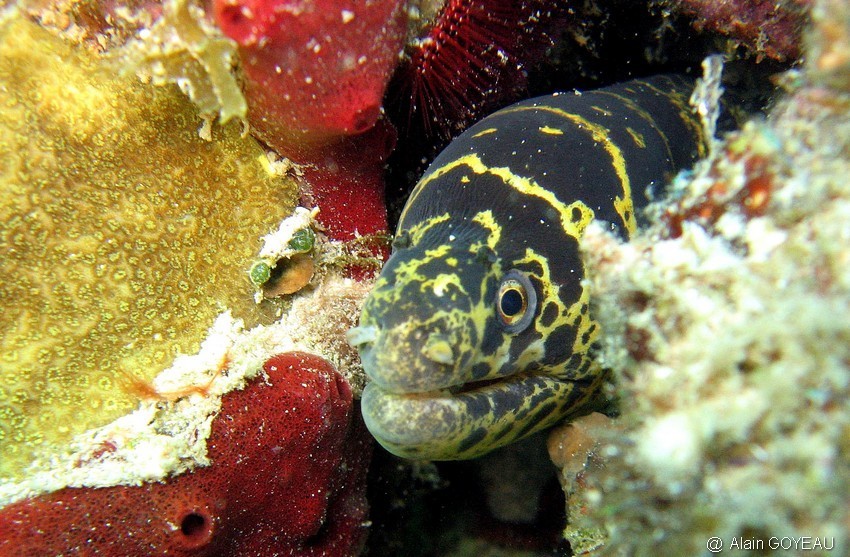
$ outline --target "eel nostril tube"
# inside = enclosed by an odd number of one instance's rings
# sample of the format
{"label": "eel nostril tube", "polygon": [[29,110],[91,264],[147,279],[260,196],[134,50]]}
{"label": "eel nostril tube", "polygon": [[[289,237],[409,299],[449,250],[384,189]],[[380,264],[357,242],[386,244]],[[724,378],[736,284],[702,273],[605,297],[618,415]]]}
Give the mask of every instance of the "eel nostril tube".
{"label": "eel nostril tube", "polygon": [[378,331],[377,327],[373,326],[358,326],[348,330],[346,334],[347,341],[351,346],[356,347],[374,342],[376,340]]}

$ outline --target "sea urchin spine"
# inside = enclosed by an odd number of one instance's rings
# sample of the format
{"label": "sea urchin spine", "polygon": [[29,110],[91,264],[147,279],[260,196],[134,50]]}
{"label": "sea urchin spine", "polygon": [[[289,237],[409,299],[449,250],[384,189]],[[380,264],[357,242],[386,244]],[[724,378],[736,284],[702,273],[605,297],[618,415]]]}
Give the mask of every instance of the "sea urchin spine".
{"label": "sea urchin spine", "polygon": [[448,0],[440,10],[426,36],[416,40],[409,46],[409,57],[396,74],[387,103],[389,112],[395,115],[397,123],[410,130],[412,137],[422,128],[427,135],[446,140],[489,112],[516,99],[526,89],[527,67],[539,58],[551,42],[547,32],[554,22],[567,14],[567,2],[538,0],[518,2],[514,0]]}

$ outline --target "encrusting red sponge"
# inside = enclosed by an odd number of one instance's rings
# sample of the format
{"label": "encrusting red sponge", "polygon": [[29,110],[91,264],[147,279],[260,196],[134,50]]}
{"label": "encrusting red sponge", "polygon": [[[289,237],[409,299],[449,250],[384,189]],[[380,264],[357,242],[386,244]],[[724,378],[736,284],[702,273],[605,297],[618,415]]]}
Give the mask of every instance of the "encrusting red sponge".
{"label": "encrusting red sponge", "polygon": [[372,128],[380,116],[382,99],[389,76],[396,64],[406,36],[405,2],[398,0],[365,1],[361,0],[212,0],[214,20],[225,34],[238,43],[249,110],[249,121],[259,137],[280,153],[300,162],[298,154],[335,141],[344,136],[362,133]]}
{"label": "encrusting red sponge", "polygon": [[[395,143],[396,132],[381,115],[384,92],[404,46],[407,30],[406,1],[397,0],[210,0],[214,20],[223,32],[237,43],[252,133],[275,151],[301,166],[304,181],[309,185],[302,202],[320,208],[318,219],[331,239],[342,241],[387,234],[383,173],[384,164]],[[385,248],[374,253],[385,258]]]}
{"label": "encrusting red sponge", "polygon": [[13,504],[0,510],[0,557],[18,557],[66,554],[135,557],[154,555],[201,556],[213,555],[268,556],[288,555],[340,557],[358,554],[365,540],[368,507],[365,497],[365,476],[371,452],[369,435],[356,417],[352,419],[352,395],[347,383],[326,360],[306,353],[285,353],[269,359],[263,367],[268,379],[258,377],[243,390],[225,394],[221,412],[214,420],[207,448],[212,465],[158,483],[104,488],[70,488]]}

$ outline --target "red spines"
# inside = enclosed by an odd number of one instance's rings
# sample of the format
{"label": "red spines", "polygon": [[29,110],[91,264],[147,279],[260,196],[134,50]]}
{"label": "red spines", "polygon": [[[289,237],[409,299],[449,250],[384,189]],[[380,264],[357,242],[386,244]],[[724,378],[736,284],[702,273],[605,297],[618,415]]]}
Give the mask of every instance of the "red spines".
{"label": "red spines", "polygon": [[409,59],[399,70],[393,81],[389,98],[389,110],[401,127],[410,131],[406,136],[415,137],[424,130],[426,136],[447,140],[492,111],[516,100],[526,89],[527,70],[542,58],[546,48],[551,44],[549,33],[557,30],[558,23],[565,20],[569,6],[566,0],[530,0],[519,2],[515,0],[447,0],[426,35],[409,50]]}

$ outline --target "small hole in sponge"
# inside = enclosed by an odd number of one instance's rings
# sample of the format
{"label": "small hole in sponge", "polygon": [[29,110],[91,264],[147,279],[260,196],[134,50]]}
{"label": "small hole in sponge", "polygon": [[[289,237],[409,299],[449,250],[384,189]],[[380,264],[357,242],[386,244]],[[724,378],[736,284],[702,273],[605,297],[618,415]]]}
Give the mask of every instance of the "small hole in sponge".
{"label": "small hole in sponge", "polygon": [[181,523],[181,530],[184,535],[191,537],[193,537],[203,532],[206,528],[206,518],[200,514],[194,513],[190,513],[184,517]]}
{"label": "small hole in sponge", "polygon": [[218,21],[220,26],[227,36],[242,44],[249,43],[253,38],[252,19],[247,17],[243,6],[239,4],[221,6],[218,11]]}
{"label": "small hole in sponge", "polygon": [[199,547],[208,543],[212,537],[213,525],[211,517],[202,511],[195,510],[185,514],[180,522],[180,532],[183,536],[183,545],[190,548]]}
{"label": "small hole in sponge", "polygon": [[234,26],[238,26],[243,24],[246,18],[244,17],[241,6],[235,5],[229,5],[221,8],[222,19],[226,20],[230,24]]}
{"label": "small hole in sponge", "polygon": [[357,134],[362,133],[372,128],[380,115],[380,109],[379,105],[368,105],[357,110],[354,114],[352,119],[350,132]]}

